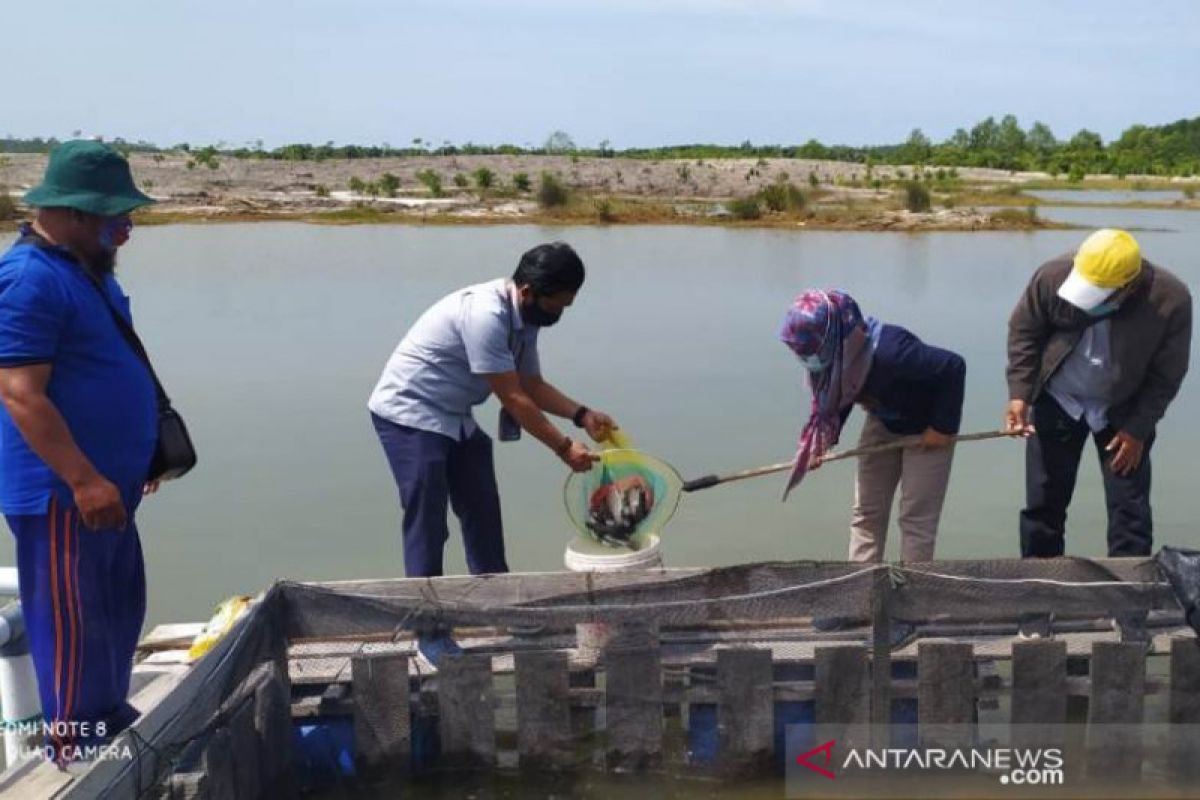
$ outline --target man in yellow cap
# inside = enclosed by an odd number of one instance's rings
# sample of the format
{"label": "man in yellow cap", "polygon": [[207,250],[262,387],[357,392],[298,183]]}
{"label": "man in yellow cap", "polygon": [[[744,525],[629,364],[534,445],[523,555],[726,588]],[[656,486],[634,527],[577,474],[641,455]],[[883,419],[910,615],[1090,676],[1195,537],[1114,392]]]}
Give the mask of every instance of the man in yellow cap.
{"label": "man in yellow cap", "polygon": [[1191,297],[1186,286],[1174,275],[1142,258],[1138,242],[1126,231],[1107,229],[1093,232],[1075,252],[1051,260],[1037,270],[1009,318],[1007,378],[1010,398],[1004,423],[1009,434],[1026,437],[1026,504],[1019,517],[1022,557],[1050,557],[1064,555],[1067,508],[1072,497],[1082,450],[1090,434],[1100,457],[1108,514],[1107,544],[1109,556],[1145,556],[1151,553],[1152,536],[1150,451],[1157,424],[1180,388],[1188,367],[1192,321]]}

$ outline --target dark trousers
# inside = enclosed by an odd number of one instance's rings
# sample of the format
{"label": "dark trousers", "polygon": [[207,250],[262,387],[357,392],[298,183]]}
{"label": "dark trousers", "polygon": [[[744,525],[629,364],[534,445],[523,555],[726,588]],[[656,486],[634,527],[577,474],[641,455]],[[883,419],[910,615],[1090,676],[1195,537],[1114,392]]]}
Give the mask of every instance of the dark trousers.
{"label": "dark trousers", "polygon": [[45,515],[7,515],[6,520],[15,537],[21,603],[44,716],[47,721],[69,723],[55,728],[47,743],[60,757],[70,760],[73,747],[92,745],[125,729],[139,714],[127,701],[135,649],[145,617],[146,593],[142,548],[133,515],[141,491],[139,487],[125,496],[131,519],[125,530],[89,530],[83,527],[78,510],[53,498]]}
{"label": "dark trousers", "polygon": [[1026,441],[1026,506],[1019,515],[1022,557],[1053,557],[1064,555],[1067,511],[1073,494],[1082,450],[1090,434],[1100,458],[1108,515],[1107,540],[1109,556],[1150,556],[1152,544],[1152,517],[1150,501],[1151,471],[1150,452],[1154,437],[1146,441],[1141,464],[1131,473],[1120,477],[1111,470],[1112,453],[1104,451],[1116,432],[1110,428],[1092,434],[1085,420],[1073,420],[1047,392],[1034,404],[1033,421],[1037,433]]}
{"label": "dark trousers", "polygon": [[398,487],[403,511],[402,525],[405,572],[408,577],[442,576],[444,546],[449,536],[446,508],[452,508],[461,525],[468,567],[472,574],[509,572],[504,547],[500,502],[495,476],[491,439],[480,429],[460,442],[443,435],[395,424],[372,413],[372,420]]}

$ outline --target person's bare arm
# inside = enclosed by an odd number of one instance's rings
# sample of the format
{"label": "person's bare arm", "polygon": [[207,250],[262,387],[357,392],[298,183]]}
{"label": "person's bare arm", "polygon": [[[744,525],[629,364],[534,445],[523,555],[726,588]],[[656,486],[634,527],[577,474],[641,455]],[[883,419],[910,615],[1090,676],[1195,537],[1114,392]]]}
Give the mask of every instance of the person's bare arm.
{"label": "person's bare arm", "polygon": [[546,417],[539,405],[523,387],[517,373],[514,371],[483,376],[503,406],[519,425],[549,448],[575,471],[586,471],[598,457],[583,444],[572,439],[559,431],[555,425]]}
{"label": "person's bare arm", "polygon": [[78,446],[61,414],[46,393],[52,370],[51,364],[36,364],[24,366],[0,368],[0,399],[28,445],[72,490],[75,504],[85,525],[90,528],[124,528],[127,522],[127,514],[118,488],[100,474]]}
{"label": "person's bare arm", "polygon": [[[542,411],[571,420],[583,404],[567,396],[556,387],[548,382],[540,375],[520,375],[521,386]],[[607,414],[589,408],[581,421],[583,426],[594,440],[600,442],[605,441],[617,425]]]}

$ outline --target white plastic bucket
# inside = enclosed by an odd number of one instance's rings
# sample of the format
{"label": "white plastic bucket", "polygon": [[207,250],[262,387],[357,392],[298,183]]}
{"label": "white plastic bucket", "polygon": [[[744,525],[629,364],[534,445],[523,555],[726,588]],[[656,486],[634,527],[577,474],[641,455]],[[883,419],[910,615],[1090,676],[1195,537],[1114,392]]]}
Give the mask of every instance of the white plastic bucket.
{"label": "white plastic bucket", "polygon": [[585,541],[577,538],[568,543],[564,556],[564,563],[568,570],[575,572],[618,572],[643,569],[659,568],[663,566],[660,537],[656,534],[651,533],[644,536],[643,545],[637,550],[630,550],[623,548],[614,548]]}
{"label": "white plastic bucket", "polygon": [[[656,534],[645,534],[641,547],[635,551],[608,547],[580,539],[571,540],[564,555],[564,565],[573,572],[618,572],[658,568],[663,566],[660,537]],[[605,650],[623,647],[636,647],[658,637],[658,625],[654,623],[631,623],[615,626],[602,622],[576,624],[577,651],[581,658],[598,661]]]}

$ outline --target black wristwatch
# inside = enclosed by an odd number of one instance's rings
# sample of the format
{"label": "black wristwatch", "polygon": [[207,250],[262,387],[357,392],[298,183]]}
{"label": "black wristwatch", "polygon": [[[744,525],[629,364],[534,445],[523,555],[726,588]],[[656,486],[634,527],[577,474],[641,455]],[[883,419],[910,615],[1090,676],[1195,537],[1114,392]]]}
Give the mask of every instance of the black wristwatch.
{"label": "black wristwatch", "polygon": [[591,410],[586,406],[581,404],[572,417],[573,424],[578,428],[583,428],[584,426],[583,421],[586,415]]}

